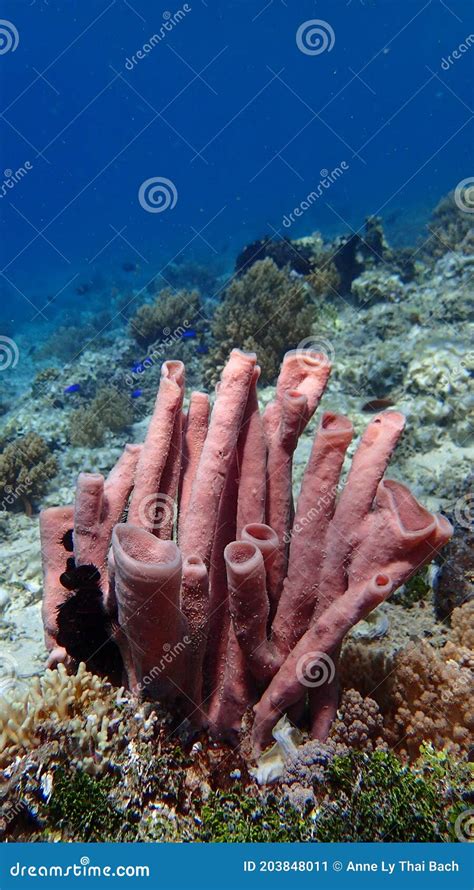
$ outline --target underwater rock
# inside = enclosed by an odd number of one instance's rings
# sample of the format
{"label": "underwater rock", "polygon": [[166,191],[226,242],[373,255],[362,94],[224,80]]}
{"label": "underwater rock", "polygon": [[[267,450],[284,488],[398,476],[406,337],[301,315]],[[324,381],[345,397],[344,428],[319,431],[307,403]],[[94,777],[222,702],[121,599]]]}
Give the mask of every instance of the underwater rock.
{"label": "underwater rock", "polygon": [[237,257],[235,268],[236,274],[241,275],[248,271],[255,262],[270,258],[280,270],[287,266],[300,275],[305,276],[310,273],[314,259],[312,249],[304,244],[284,238],[276,240],[269,237],[265,237],[245,247]]}
{"label": "underwater rock", "polygon": [[458,500],[460,514],[465,506],[466,521],[461,524],[455,521],[454,526],[454,533],[443,554],[443,560],[435,575],[433,587],[434,593],[434,604],[437,617],[441,620],[450,619],[453,609],[474,598],[474,530],[469,512],[469,506],[473,499],[473,495],[466,488],[466,495]]}

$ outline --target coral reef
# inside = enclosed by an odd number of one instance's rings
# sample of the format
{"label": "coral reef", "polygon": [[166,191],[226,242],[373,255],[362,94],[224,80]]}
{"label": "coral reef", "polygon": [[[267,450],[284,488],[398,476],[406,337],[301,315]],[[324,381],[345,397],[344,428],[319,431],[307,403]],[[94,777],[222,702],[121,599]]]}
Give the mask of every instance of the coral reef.
{"label": "coral reef", "polygon": [[69,426],[69,436],[71,444],[77,446],[98,446],[102,444],[107,431],[122,432],[133,422],[133,408],[129,396],[114,387],[101,387],[93,398],[85,407],[75,410],[70,417]]}
{"label": "coral reef", "polygon": [[0,510],[6,510],[21,504],[28,515],[32,513],[32,504],[44,491],[50,479],[54,477],[57,471],[57,463],[46,441],[40,436],[35,433],[30,433],[6,445],[0,457]]}
{"label": "coral reef", "polygon": [[[343,461],[354,432],[347,417],[325,413],[315,438],[295,510],[292,499],[292,454],[324,391],[331,368],[325,356],[309,351],[289,352],[283,361],[274,399],[261,418],[256,395],[259,372],[255,355],[234,350],[223,372],[210,420],[208,396],[194,392],[183,428],[184,365],[166,361],[153,415],[143,446],[128,446],[106,481],[100,474],[83,473],[79,476],[74,507],[48,508],[41,516],[44,587],[43,616],[51,664],[83,661],[112,676],[109,658],[119,667],[111,649],[120,650],[125,682],[132,691],[168,705],[197,730],[207,725],[214,736],[237,740],[246,709],[254,705],[253,752],[256,757],[271,740],[274,725],[289,708],[303,718],[308,697],[311,737],[325,741],[338,706],[337,667],[339,650],[346,633],[431,558],[452,534],[448,521],[425,510],[402,484],[382,478],[405,422],[398,412],[386,412],[373,418],[359,442],[345,486],[337,500]],[[346,722],[337,729],[357,744],[377,743],[379,724],[376,714],[354,694],[346,701]],[[127,522],[120,522],[128,503]]]}
{"label": "coral reef", "polygon": [[248,271],[254,263],[268,259],[272,260],[279,269],[289,268],[298,274],[304,276],[310,273],[314,260],[313,247],[300,241],[294,241],[284,238],[277,240],[269,237],[265,237],[246,246],[237,257],[235,270],[238,275],[242,275]]}
{"label": "coral reef", "polygon": [[232,348],[239,346],[244,350],[258,352],[262,383],[275,381],[282,358],[289,345],[296,345],[308,335],[314,314],[314,308],[311,304],[311,293],[304,281],[290,278],[287,271],[279,270],[273,260],[267,258],[254,263],[246,273],[231,283],[224,293],[222,301],[217,308],[211,322],[211,331],[214,343],[204,361],[208,380],[215,383]]}
{"label": "coral reef", "polygon": [[[68,675],[64,665],[59,664],[57,671],[47,670],[41,678],[36,678],[23,694],[17,688],[14,701],[2,696],[0,700],[0,764],[4,765],[13,761],[15,757],[40,746],[47,738],[59,740],[66,749],[74,752],[76,763],[87,772],[98,773],[107,763],[106,753],[112,746],[116,747],[122,728],[117,718],[120,711],[119,705],[123,690],[113,688],[97,676],[86,671],[85,665],[81,662],[75,674]],[[114,738],[112,743],[109,727],[113,727]]]}
{"label": "coral reef", "polygon": [[170,288],[164,288],[158,295],[152,304],[146,304],[140,307],[130,320],[129,327],[130,333],[139,345],[147,347],[156,342],[166,340],[172,331],[183,326],[195,328],[200,330],[207,325],[201,305],[198,291],[179,290],[175,292]]}
{"label": "coral reef", "polygon": [[397,744],[401,751],[411,756],[417,756],[421,744],[425,741],[431,741],[436,749],[447,747],[452,753],[463,753],[468,750],[474,727],[474,714],[472,708],[474,685],[472,675],[473,662],[471,654],[466,654],[461,662],[453,658],[454,652],[448,644],[439,656],[428,643],[422,642],[398,656],[393,682],[394,713],[385,717],[386,736],[391,744]]}
{"label": "coral reef", "polygon": [[424,241],[424,255],[431,260],[436,259],[451,251],[462,250],[465,243],[468,248],[472,248],[472,242],[469,242],[469,234],[472,230],[472,221],[470,214],[461,209],[456,202],[454,190],[440,200],[433,212],[427,227],[429,235]]}
{"label": "coral reef", "polygon": [[[457,772],[447,766],[440,777],[431,765],[421,762],[418,768],[413,769],[401,763],[393,754],[386,752],[375,752],[372,756],[352,752],[344,757],[336,757],[329,768],[329,777],[334,799],[324,810],[318,823],[317,839],[321,841],[372,842],[377,841],[396,842],[405,841],[432,842],[456,839],[451,826],[452,800],[452,779]],[[466,771],[458,770],[456,785],[459,789],[466,775]]]}
{"label": "coral reef", "polygon": [[351,750],[359,750],[372,751],[383,746],[384,721],[378,705],[374,700],[369,697],[363,698],[354,688],[343,693],[336,719],[331,728],[330,738]]}

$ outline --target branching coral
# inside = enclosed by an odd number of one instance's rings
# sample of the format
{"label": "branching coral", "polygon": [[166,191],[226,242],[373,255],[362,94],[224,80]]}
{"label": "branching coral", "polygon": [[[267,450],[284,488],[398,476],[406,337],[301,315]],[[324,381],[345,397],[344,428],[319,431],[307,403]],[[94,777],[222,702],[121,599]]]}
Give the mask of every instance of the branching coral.
{"label": "branching coral", "polygon": [[169,288],[165,288],[158,295],[153,303],[141,306],[130,320],[129,328],[131,334],[138,344],[145,347],[168,338],[171,332],[183,325],[194,328],[202,329],[205,321],[198,292],[184,290],[174,291]]}
{"label": "branching coral", "polygon": [[6,446],[0,456],[0,510],[6,510],[20,503],[29,515],[32,510],[31,502],[35,500],[45,489],[49,480],[54,477],[57,471],[57,463],[46,441],[36,433],[31,433],[17,439]]}
{"label": "branching coral", "polygon": [[[345,634],[433,556],[452,533],[448,521],[425,510],[403,485],[382,478],[404,425],[403,416],[389,411],[372,419],[358,445],[346,483],[338,499],[342,464],[354,430],[346,417],[325,413],[315,439],[295,510],[292,498],[292,458],[299,436],[316,409],[331,371],[326,357],[308,350],[285,355],[273,401],[260,417],[256,389],[259,373],[255,355],[234,350],[223,372],[210,420],[208,396],[193,392],[187,416],[183,418],[184,368],[180,362],[166,362],[144,446],[128,446],[106,481],[100,474],[83,473],[79,476],[74,507],[48,508],[41,517],[44,582],[43,614],[51,664],[75,661],[84,646],[98,669],[108,641],[121,651],[125,684],[135,692],[170,706],[197,729],[207,725],[213,735],[237,740],[245,711],[254,704],[253,748],[255,756],[266,746],[281,715],[290,711],[296,721],[304,717],[308,698],[311,736],[325,741],[337,709],[337,658]],[[100,642],[90,650],[90,635]],[[120,520],[128,504],[127,523]]]}
{"label": "branching coral", "polygon": [[55,749],[66,755],[77,768],[93,775],[100,774],[109,768],[112,752],[117,753],[130,739],[131,714],[136,725],[140,724],[141,736],[145,741],[157,716],[147,717],[142,709],[137,713],[136,703],[127,699],[122,688],[117,689],[86,670],[86,666],[81,662],[75,674],[68,675],[64,665],[60,663],[57,670],[47,670],[41,678],[35,678],[24,694],[16,694],[15,700],[5,697],[0,700],[0,765],[4,766],[11,763],[15,758],[47,744],[50,756]]}
{"label": "branching coral", "polygon": [[472,651],[449,643],[439,652],[427,642],[422,641],[408,648],[398,656],[391,679],[390,689],[391,709],[385,717],[385,736],[391,745],[397,745],[399,750],[413,757],[418,755],[420,745],[425,741],[431,741],[436,749],[446,748],[455,753],[468,751],[474,728],[473,696],[474,692],[473,670],[474,666]]}
{"label": "branching coral", "polygon": [[258,352],[262,382],[271,382],[276,378],[281,361],[289,343],[296,345],[310,334],[314,311],[311,302],[311,293],[304,281],[291,278],[287,271],[278,269],[274,261],[268,258],[254,263],[242,277],[232,282],[225,292],[211,322],[211,331],[216,345],[211,348],[204,362],[208,379],[213,382],[217,379],[225,363],[230,350],[239,345],[245,350]]}

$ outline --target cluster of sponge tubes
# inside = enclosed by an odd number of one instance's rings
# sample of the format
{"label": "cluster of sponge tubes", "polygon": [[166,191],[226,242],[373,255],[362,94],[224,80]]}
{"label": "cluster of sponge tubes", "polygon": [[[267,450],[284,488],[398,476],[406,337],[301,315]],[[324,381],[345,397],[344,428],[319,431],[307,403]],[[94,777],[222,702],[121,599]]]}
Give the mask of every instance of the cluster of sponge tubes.
{"label": "cluster of sponge tubes", "polygon": [[65,543],[72,534],[68,566],[90,566],[99,578],[101,604],[109,634],[120,649],[125,684],[132,690],[175,710],[197,728],[207,727],[213,736],[237,741],[245,712],[253,705],[252,745],[255,757],[271,741],[273,728],[283,713],[307,725],[313,738],[325,739],[337,709],[337,657],[345,634],[433,556],[451,536],[450,522],[425,510],[402,484],[382,478],[405,423],[402,415],[391,410],[374,417],[359,440],[344,487],[339,481],[346,453],[354,432],[347,417],[325,412],[317,430],[295,508],[293,501],[292,464],[297,441],[317,408],[329,378],[330,364],[325,357],[310,351],[287,353],[282,364],[274,400],[261,415],[257,398],[258,367],[255,355],[233,350],[224,369],[211,413],[207,394],[192,392],[187,413],[183,412],[184,368],[181,362],[165,362],[152,418],[143,445],[128,445],[107,479],[96,473],[80,473],[74,506],[47,508],[41,516],[44,587],[43,615],[50,667],[71,659],[58,640],[58,611],[71,594],[62,584],[66,562]]}

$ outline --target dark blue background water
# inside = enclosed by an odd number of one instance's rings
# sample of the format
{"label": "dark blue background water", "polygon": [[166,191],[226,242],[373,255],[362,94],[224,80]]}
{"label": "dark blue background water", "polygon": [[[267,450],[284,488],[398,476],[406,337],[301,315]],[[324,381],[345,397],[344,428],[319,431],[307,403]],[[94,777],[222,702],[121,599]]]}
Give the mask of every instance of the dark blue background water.
{"label": "dark blue background water", "polygon": [[[109,276],[124,262],[139,262],[138,282],[144,283],[173,259],[192,256],[230,269],[240,247],[254,238],[278,230],[295,237],[320,228],[327,235],[359,227],[368,213],[381,213],[394,237],[411,239],[438,199],[469,174],[474,47],[443,71],[441,64],[474,29],[468,17],[471,4],[462,0],[356,0],[327,2],[259,0],[192,0],[188,14],[148,55],[127,71],[126,63],[180,4],[137,0],[3,0],[0,15],[14,24],[20,37],[17,50],[0,55],[1,97],[1,170],[16,170],[28,160],[33,169],[0,200],[3,319],[18,324],[60,291],[44,312],[50,320],[65,305],[85,305],[73,291],[78,281],[97,272]],[[159,214],[146,212],[137,200],[140,184],[150,177],[166,177],[174,183],[178,198],[175,207]],[[334,32],[334,48],[317,55],[303,54],[294,39],[299,25],[312,18],[323,19]],[[281,220],[319,184],[321,170],[333,168],[344,160],[350,167],[294,226],[285,231]]]}

